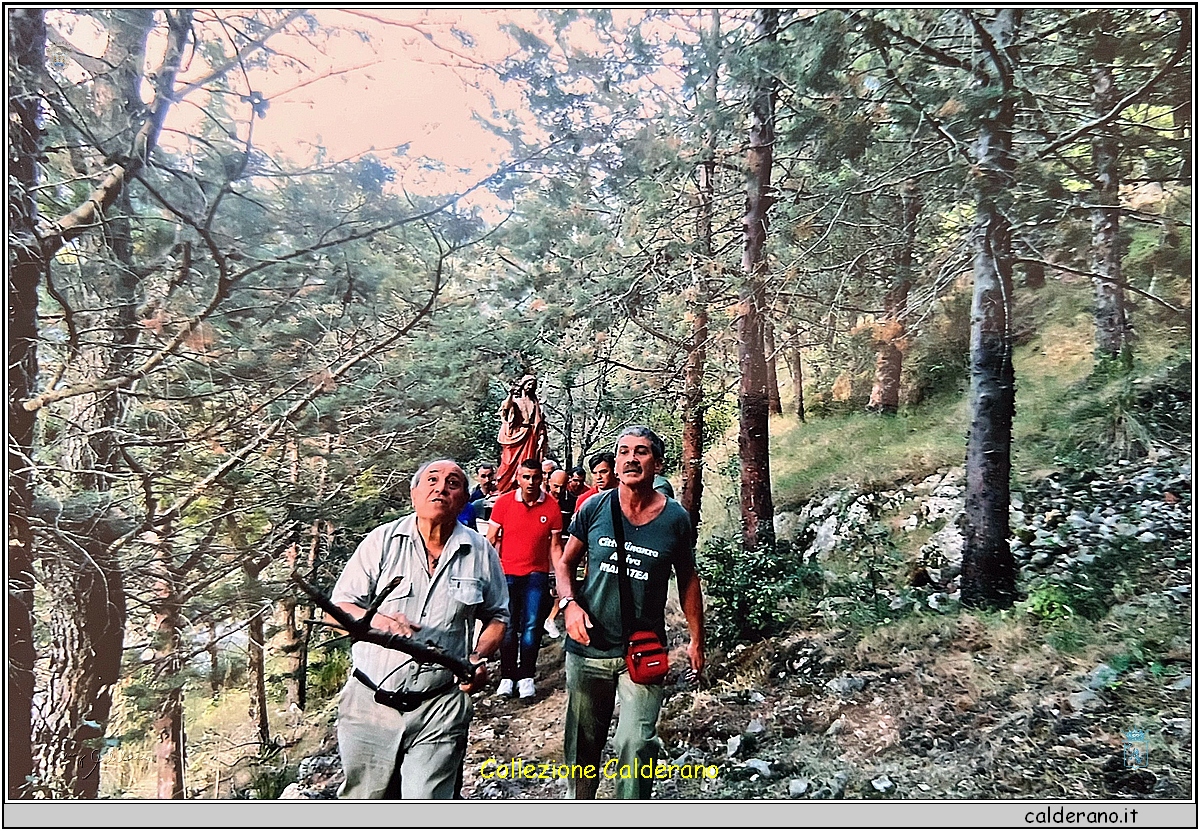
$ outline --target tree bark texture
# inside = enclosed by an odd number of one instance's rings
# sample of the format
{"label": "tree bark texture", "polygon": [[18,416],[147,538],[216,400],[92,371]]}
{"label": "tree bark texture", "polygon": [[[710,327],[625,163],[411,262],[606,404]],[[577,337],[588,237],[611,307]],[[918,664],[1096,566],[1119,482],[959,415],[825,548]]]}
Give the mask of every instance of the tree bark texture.
{"label": "tree bark texture", "polygon": [[[247,626],[248,637],[249,715],[256,729],[261,752],[270,746],[270,734],[267,707],[264,638],[264,617],[267,611],[267,606],[261,606],[253,611]],[[257,583],[257,572],[249,578]],[[256,587],[252,594],[262,594]]]}
{"label": "tree bark texture", "polygon": [[1014,38],[1021,11],[1003,8],[987,26],[998,50],[1007,60],[981,58],[976,74],[981,85],[999,85],[1003,94],[981,123],[977,152],[978,182],[977,215],[974,230],[974,282],[971,318],[969,428],[966,467],[965,543],[961,580],[962,604],[975,607],[1010,607],[1015,597],[1015,565],[1009,545],[1009,516],[1012,426],[1015,390],[1011,330],[1012,266],[1011,231],[1005,212],[1011,197],[1015,164],[1011,149],[1015,109],[1011,73],[1015,59]]}
{"label": "tree bark texture", "polygon": [[[763,326],[766,303],[765,283],[766,271],[765,246],[768,228],[767,214],[772,202],[771,171],[773,161],[775,85],[773,76],[763,70],[754,83],[751,99],[746,210],[743,219],[743,282],[740,293],[737,334],[740,377],[739,392],[739,451],[741,463],[741,489],[740,502],[743,531],[743,549],[749,553],[774,541],[769,448],[769,404]],[[778,9],[756,9],[756,38],[760,44],[774,45],[778,23]]]}
{"label": "tree bark texture", "polygon": [[122,647],[126,618],[126,603],[121,566],[109,545],[133,527],[133,522],[111,505],[111,501],[87,492],[68,501],[59,512],[42,516],[61,542],[43,546],[51,555],[44,558],[43,581],[48,599],[49,638],[46,706],[39,714],[35,729],[39,780],[57,797],[95,799],[99,795],[101,754],[111,709],[113,690],[120,677]]}
{"label": "tree bark texture", "polygon": [[779,415],[783,414],[778,381],[777,357],[773,323],[767,314],[763,322],[764,341],[767,375],[769,413]]}
{"label": "tree bark texture", "polygon": [[186,745],[183,708],[182,615],[183,599],[179,582],[182,577],[172,561],[169,528],[157,528],[160,541],[154,564],[155,577],[151,605],[153,619],[154,659],[156,679],[160,690],[153,727],[156,740],[155,751],[157,784],[156,795],[159,799],[184,799],[185,749]]}
{"label": "tree bark texture", "polygon": [[29,519],[33,500],[32,459],[36,416],[18,405],[33,394],[37,385],[37,315],[38,287],[46,264],[35,233],[37,214],[33,194],[37,181],[37,160],[41,151],[41,131],[37,116],[41,105],[40,80],[44,73],[45,38],[44,9],[8,9],[9,39],[8,267],[8,537],[7,558],[8,678],[7,699],[8,799],[26,798],[33,771],[32,715],[35,651],[33,640],[33,542]]}
{"label": "tree bark texture", "polygon": [[[1121,279],[1121,255],[1118,237],[1120,222],[1119,188],[1120,184],[1119,158],[1120,142],[1112,127],[1107,125],[1095,134],[1091,147],[1095,180],[1091,215],[1092,223],[1092,267],[1095,298],[1094,316],[1095,328],[1095,344],[1097,357],[1129,363],[1131,359],[1130,331],[1125,293],[1119,283]],[[1109,111],[1120,99],[1113,73],[1112,65],[1116,51],[1116,37],[1101,31],[1096,35],[1091,75],[1093,111],[1098,117]]]}
{"label": "tree bark texture", "polygon": [[[713,267],[713,221],[716,163],[715,157],[717,134],[711,120],[716,114],[709,114],[710,123],[706,135],[704,159],[698,168],[698,189],[699,207],[696,224],[697,272],[695,282],[696,294],[691,304],[692,330],[684,377],[684,396],[681,503],[688,512],[694,529],[700,524],[703,487],[704,420],[704,376],[708,335],[708,270]],[[712,30],[707,55],[709,64],[708,95],[709,105],[715,107],[717,100],[720,30],[720,12],[712,10]]]}
{"label": "tree bark texture", "polygon": [[[107,729],[113,688],[119,677],[126,613],[121,563],[108,547],[120,534],[105,535],[113,519],[100,519],[77,527],[76,542],[45,547],[42,560],[50,607],[50,667],[48,706],[37,728],[40,775],[53,791],[79,798],[96,799],[99,787],[99,744]],[[102,229],[107,251],[96,290],[85,306],[112,309],[109,319],[96,327],[108,332],[106,343],[82,350],[79,362],[102,377],[123,374],[136,360],[135,346],[142,330],[135,313],[141,301],[141,281],[133,258],[132,203],[127,187],[116,193]],[[109,40],[102,60],[113,69],[97,80],[95,92],[104,135],[112,137],[113,146],[95,148],[110,155],[130,146],[142,115],[140,88],[147,41],[154,24],[154,11],[147,9],[114,10],[109,20]],[[108,490],[112,474],[121,468],[120,428],[125,414],[121,392],[112,391],[75,398],[64,443],[66,469],[75,471],[72,484],[77,492],[102,494]]]}
{"label": "tree bark texture", "polygon": [[921,206],[920,196],[915,182],[910,180],[901,188],[900,207],[902,236],[896,262],[895,277],[884,298],[884,313],[879,330],[875,375],[868,405],[869,410],[892,414],[898,410],[899,403],[903,353],[899,345],[905,334],[903,319],[912,282],[912,263],[915,245],[917,221]]}

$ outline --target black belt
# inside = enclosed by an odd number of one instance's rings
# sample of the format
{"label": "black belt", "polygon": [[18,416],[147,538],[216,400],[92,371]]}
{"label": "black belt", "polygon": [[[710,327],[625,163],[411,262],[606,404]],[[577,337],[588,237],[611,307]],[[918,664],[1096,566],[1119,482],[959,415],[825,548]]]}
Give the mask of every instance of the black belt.
{"label": "black belt", "polygon": [[401,712],[410,712],[416,709],[419,705],[452,689],[456,682],[454,678],[440,686],[422,692],[394,691],[388,691],[380,688],[373,682],[360,670],[356,668],[353,672],[353,676],[367,687],[374,692],[374,700],[378,703]]}

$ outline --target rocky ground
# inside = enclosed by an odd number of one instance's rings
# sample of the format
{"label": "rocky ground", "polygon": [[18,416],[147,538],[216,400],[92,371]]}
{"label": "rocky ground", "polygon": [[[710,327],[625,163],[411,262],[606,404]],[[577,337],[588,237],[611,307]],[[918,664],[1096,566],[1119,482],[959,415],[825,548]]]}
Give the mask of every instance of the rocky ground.
{"label": "rocky ground", "polygon": [[[1005,614],[970,614],[956,607],[962,542],[955,521],[962,508],[961,471],[951,471],[883,493],[839,492],[781,519],[780,531],[805,541],[807,556],[832,568],[838,552],[874,522],[924,540],[894,570],[909,579],[884,585],[876,599],[896,617],[883,626],[839,625],[857,598],[827,594],[802,630],[713,656],[701,680],[671,675],[660,728],[671,762],[717,765],[716,779],[674,779],[658,784],[658,798],[804,799],[1185,798],[1192,792],[1192,522],[1190,458],[1161,458],[1080,474],[1056,474],[1013,496],[1012,520],[1023,602]],[[561,798],[565,789],[560,780],[482,779],[479,768],[487,759],[561,762],[564,697],[561,641],[547,641],[539,663],[538,695],[531,703],[478,694],[463,791],[467,798]],[[284,796],[314,798],[331,795],[340,776],[332,743],[302,764],[300,780]],[[1149,766],[1125,766],[1126,737],[1132,729],[1145,731]],[[684,666],[682,617],[672,609],[673,666]],[[1106,603],[1094,621],[1069,605]]]}

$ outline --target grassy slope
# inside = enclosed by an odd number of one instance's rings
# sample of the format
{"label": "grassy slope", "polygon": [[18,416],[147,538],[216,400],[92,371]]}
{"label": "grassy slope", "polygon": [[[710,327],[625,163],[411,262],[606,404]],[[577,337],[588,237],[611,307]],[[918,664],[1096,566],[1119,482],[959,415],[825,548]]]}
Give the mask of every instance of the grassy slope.
{"label": "grassy slope", "polygon": [[[812,419],[801,425],[794,416],[776,416],[772,422],[772,469],[776,508],[783,511],[794,508],[817,493],[854,484],[873,490],[902,480],[916,481],[938,470],[964,464],[968,420],[966,393],[945,394],[886,418],[862,412]],[[1032,327],[1037,334],[1013,351],[1017,389],[1013,436],[1013,464],[1015,484],[1042,477],[1055,468],[1054,454],[1071,439],[1075,413],[1087,400],[1076,387],[1093,371],[1093,329],[1090,314],[1091,290],[1086,280],[1051,280],[1038,292],[1018,291],[1016,327]],[[1166,325],[1151,310],[1134,318],[1140,337],[1135,347],[1135,372],[1150,375],[1187,347],[1188,330],[1180,324]],[[1092,400],[1106,392],[1102,389],[1091,392]]]}

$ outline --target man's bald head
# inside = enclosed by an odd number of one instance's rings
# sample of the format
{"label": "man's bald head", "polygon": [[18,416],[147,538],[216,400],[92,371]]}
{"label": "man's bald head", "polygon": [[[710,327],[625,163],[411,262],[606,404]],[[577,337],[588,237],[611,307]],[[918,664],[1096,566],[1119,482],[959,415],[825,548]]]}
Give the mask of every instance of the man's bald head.
{"label": "man's bald head", "polygon": [[562,497],[566,490],[569,475],[567,471],[560,469],[550,474],[547,486],[549,493],[557,499]]}

